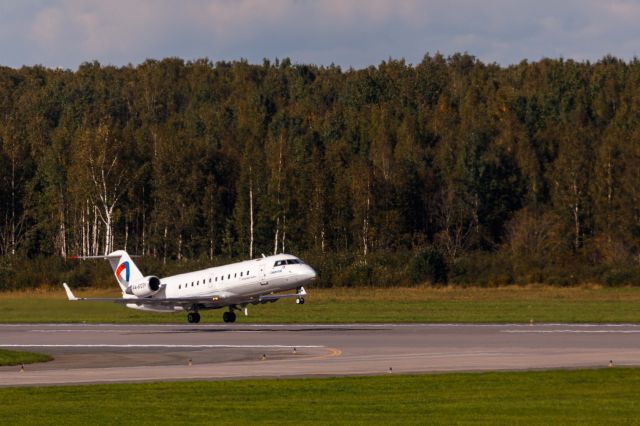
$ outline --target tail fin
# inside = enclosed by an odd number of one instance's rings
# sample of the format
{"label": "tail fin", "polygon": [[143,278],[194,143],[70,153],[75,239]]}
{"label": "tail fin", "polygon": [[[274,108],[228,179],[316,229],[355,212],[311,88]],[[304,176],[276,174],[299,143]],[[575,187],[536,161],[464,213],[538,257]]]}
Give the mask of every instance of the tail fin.
{"label": "tail fin", "polygon": [[123,292],[124,293],[131,282],[136,282],[141,280],[143,276],[139,269],[131,259],[127,252],[123,250],[118,250],[109,254],[108,258],[117,280]]}
{"label": "tail fin", "polygon": [[123,293],[125,293],[131,282],[135,282],[139,281],[144,277],[127,252],[123,250],[118,250],[104,256],[74,256],[73,259],[107,259],[109,261],[118,283]]}

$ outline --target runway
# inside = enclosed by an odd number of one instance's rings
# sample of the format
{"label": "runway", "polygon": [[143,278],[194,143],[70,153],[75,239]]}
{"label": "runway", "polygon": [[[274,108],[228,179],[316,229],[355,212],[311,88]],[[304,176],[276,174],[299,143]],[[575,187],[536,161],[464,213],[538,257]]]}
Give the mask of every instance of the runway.
{"label": "runway", "polygon": [[188,380],[218,380],[248,378],[320,377],[458,371],[476,371],[606,367],[611,360],[617,366],[640,366],[640,324],[546,324],[534,325],[512,324],[346,324],[324,325],[315,324],[289,325],[236,324],[166,325],[59,324],[0,324],[0,348],[41,352],[53,355],[55,360],[48,363],[27,365],[22,373],[18,367],[0,367],[0,386],[11,386]]}

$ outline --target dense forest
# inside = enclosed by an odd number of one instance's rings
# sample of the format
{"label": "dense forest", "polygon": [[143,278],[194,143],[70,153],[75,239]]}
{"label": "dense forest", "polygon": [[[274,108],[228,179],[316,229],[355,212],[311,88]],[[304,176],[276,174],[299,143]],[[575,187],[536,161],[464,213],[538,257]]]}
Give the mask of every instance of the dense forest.
{"label": "dense forest", "polygon": [[0,289],[71,280],[91,281],[89,269],[63,260],[71,255],[97,255],[121,248],[144,257],[140,262],[164,271],[280,252],[298,253],[321,272],[320,285],[396,285],[422,282],[497,285],[516,283],[574,284],[585,281],[614,285],[640,282],[640,61],[606,57],[595,63],[548,59],[505,67],[484,63],[467,54],[427,56],[416,66],[395,59],[361,70],[296,64],[287,59],[255,65],[243,61],[214,63],[206,59],[189,62],[174,58],[121,68],[86,62],[75,71],[38,67],[0,68]]}

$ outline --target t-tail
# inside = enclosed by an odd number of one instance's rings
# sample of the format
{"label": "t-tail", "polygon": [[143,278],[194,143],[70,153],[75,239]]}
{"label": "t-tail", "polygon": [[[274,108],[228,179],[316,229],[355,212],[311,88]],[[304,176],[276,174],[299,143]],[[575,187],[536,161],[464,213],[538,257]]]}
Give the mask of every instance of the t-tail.
{"label": "t-tail", "polygon": [[143,295],[148,296],[156,292],[160,289],[160,280],[154,276],[144,277],[127,252],[123,250],[118,250],[104,256],[73,256],[72,259],[107,259],[110,263],[116,279],[121,289],[123,294],[130,294],[140,295],[140,293],[146,293]]}

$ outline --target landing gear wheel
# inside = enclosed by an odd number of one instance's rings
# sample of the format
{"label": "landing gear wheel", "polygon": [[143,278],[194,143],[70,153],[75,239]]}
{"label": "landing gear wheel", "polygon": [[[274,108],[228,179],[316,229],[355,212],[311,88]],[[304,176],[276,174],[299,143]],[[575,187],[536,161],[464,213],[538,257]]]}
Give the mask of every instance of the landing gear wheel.
{"label": "landing gear wheel", "polygon": [[296,303],[300,304],[304,304],[305,302],[304,298],[302,297],[300,297],[296,299]]}
{"label": "landing gear wheel", "polygon": [[191,312],[187,314],[187,319],[189,323],[199,323],[200,319],[200,314],[197,312]]}
{"label": "landing gear wheel", "polygon": [[223,313],[223,321],[226,323],[232,323],[236,321],[236,315],[235,313],[231,311],[228,311]]}

